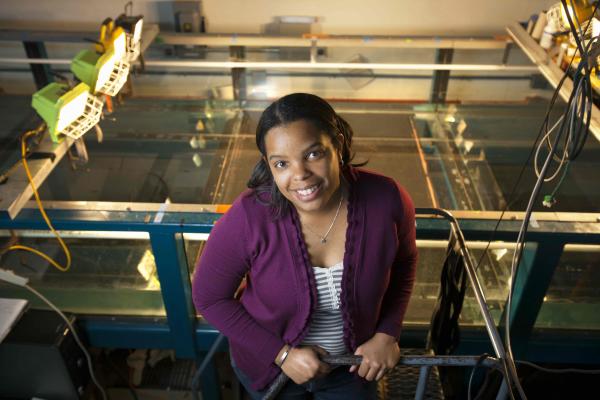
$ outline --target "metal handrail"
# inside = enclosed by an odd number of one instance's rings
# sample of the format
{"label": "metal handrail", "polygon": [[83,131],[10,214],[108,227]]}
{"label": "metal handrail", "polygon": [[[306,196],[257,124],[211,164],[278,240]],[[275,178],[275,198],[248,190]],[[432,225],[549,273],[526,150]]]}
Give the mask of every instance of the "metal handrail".
{"label": "metal handrail", "polygon": [[[421,356],[401,357],[398,364],[402,365],[423,366],[427,367],[434,366],[474,366],[480,364],[500,369],[506,358],[506,352],[502,341],[487,306],[483,290],[475,271],[471,255],[467,248],[466,241],[456,218],[447,210],[436,208],[416,208],[414,212],[418,215],[434,215],[446,219],[450,224],[452,232],[457,241],[459,253],[465,261],[465,268],[486,326],[487,331],[497,358],[481,360],[479,356]],[[282,371],[267,390],[262,400],[273,400],[289,379]],[[321,360],[332,365],[353,365],[360,364],[362,357],[349,355],[350,356],[324,356]]]}
{"label": "metal handrail", "polygon": [[[482,359],[480,356],[456,356],[422,355],[420,356],[401,356],[397,365],[410,366],[418,366],[428,368],[432,366],[465,367],[471,367],[480,366],[499,370],[503,370],[501,360],[493,357],[487,357]],[[362,356],[351,355],[335,356],[327,355],[320,357],[321,361],[332,366],[342,366],[359,365],[362,361]],[[282,371],[268,388],[262,400],[270,400],[274,399],[289,379]],[[419,397],[416,394],[415,398]]]}
{"label": "metal handrail", "polygon": [[499,334],[487,305],[481,284],[477,276],[471,255],[468,250],[464,236],[456,218],[447,210],[435,208],[415,208],[416,214],[421,215],[427,214],[439,216],[449,221],[453,232],[459,244],[459,251],[465,262],[465,268],[478,304],[484,320],[488,334],[497,357],[501,359],[506,359],[506,352]]}

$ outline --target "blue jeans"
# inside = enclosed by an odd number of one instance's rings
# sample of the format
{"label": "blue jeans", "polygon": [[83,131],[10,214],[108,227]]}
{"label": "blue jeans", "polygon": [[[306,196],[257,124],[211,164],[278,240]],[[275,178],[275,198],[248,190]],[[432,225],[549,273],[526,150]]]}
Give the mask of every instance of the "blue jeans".
{"label": "blue jeans", "polygon": [[[278,400],[298,400],[305,399],[328,400],[376,400],[377,396],[377,383],[374,381],[370,382],[363,379],[357,375],[348,372],[349,366],[341,366],[334,369],[326,376],[322,378],[315,378],[301,385],[299,385],[289,380],[277,397]],[[231,364],[238,379],[250,395],[253,400],[261,400],[267,390],[259,391],[254,390],[250,387],[251,383],[250,379],[235,365],[233,358],[231,358]]]}

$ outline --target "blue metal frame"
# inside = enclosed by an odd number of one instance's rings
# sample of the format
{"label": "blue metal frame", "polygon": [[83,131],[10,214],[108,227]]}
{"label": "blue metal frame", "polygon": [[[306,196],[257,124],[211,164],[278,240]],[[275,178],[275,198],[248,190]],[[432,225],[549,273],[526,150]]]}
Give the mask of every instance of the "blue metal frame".
{"label": "blue metal frame", "polygon": [[[92,346],[120,348],[173,348],[179,357],[201,359],[219,334],[216,330],[196,317],[191,301],[191,290],[182,233],[209,233],[220,214],[168,212],[164,214],[160,223],[154,223],[157,212],[47,210],[57,230],[98,231],[129,231],[148,232],[156,262],[167,317],[162,319],[137,317],[103,317],[81,316],[80,325]],[[511,322],[513,347],[517,356],[540,361],[569,362],[596,362],[600,358],[598,340],[576,343],[572,341],[555,344],[531,342],[536,318],[566,243],[589,244],[600,244],[600,223],[547,222],[539,221],[539,227],[530,229],[527,239],[530,247],[521,264],[515,289]],[[16,219],[12,220],[5,214],[0,215],[0,229],[48,230],[38,211],[34,209],[24,209]],[[447,240],[449,228],[447,222],[440,218],[417,218],[417,238]],[[488,241],[496,220],[461,219],[461,227],[467,240]],[[516,220],[502,222],[494,240],[515,241],[521,223]],[[486,351],[489,342],[483,333],[480,340],[467,334],[459,351]],[[202,389],[208,398],[219,398],[215,367],[206,371],[207,382],[213,382]],[[553,348],[553,354],[542,354],[540,349]]]}
{"label": "blue metal frame", "polygon": [[155,259],[158,276],[161,283],[161,289],[169,326],[173,332],[177,332],[179,336],[171,338],[171,348],[175,349],[177,357],[194,358],[196,354],[195,343],[193,337],[194,325],[196,314],[192,303],[191,288],[187,261],[183,252],[184,247],[182,233],[170,234],[151,233],[150,239]]}

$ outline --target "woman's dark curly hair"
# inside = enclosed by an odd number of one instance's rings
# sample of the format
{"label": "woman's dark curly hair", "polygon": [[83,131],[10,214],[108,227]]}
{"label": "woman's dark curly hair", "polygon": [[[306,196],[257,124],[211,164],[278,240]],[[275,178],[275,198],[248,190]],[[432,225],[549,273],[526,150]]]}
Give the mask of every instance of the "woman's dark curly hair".
{"label": "woman's dark curly hair", "polygon": [[[329,103],[315,95],[304,93],[294,93],[280,98],[265,109],[259,121],[256,132],[256,144],[262,156],[256,165],[247,184],[249,188],[254,189],[257,196],[266,193],[271,193],[266,203],[271,207],[275,216],[280,217],[286,214],[289,208],[289,202],[278,190],[266,159],[265,136],[272,128],[301,120],[309,121],[320,130],[325,132],[329,135],[334,146],[341,156],[342,170],[347,169],[354,157],[351,146],[353,134],[352,128],[343,118],[336,113]],[[343,141],[338,139],[339,134],[343,135]]]}

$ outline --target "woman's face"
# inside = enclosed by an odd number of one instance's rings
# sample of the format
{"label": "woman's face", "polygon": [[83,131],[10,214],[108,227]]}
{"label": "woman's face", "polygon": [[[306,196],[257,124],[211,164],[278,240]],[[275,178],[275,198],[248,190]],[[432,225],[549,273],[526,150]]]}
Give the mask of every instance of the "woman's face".
{"label": "woman's face", "polygon": [[340,185],[340,162],[337,150],[328,134],[320,130],[310,122],[305,120],[300,120],[287,124],[278,126],[269,130],[265,136],[266,160],[269,166],[279,191],[294,205],[299,212],[317,212],[326,210]]}

